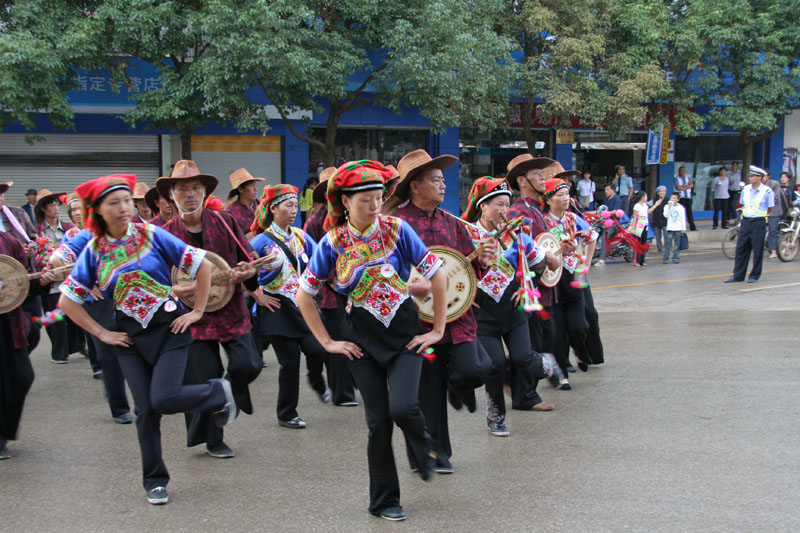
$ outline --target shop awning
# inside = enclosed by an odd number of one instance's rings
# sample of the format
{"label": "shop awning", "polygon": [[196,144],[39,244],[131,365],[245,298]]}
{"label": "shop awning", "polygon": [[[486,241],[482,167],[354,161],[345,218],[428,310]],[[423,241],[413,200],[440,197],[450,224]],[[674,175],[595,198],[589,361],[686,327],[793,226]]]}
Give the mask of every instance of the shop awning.
{"label": "shop awning", "polygon": [[583,150],[646,150],[646,143],[632,142],[582,142],[573,146],[574,149]]}

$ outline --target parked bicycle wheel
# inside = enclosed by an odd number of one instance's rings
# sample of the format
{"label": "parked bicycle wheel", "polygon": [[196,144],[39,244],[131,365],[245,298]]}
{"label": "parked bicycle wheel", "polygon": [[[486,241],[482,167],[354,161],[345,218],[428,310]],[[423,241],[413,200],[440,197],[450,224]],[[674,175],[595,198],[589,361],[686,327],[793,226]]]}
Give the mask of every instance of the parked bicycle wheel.
{"label": "parked bicycle wheel", "polygon": [[727,258],[732,260],[735,259],[736,246],[739,230],[738,226],[728,230],[724,236],[722,242],[722,252]]}

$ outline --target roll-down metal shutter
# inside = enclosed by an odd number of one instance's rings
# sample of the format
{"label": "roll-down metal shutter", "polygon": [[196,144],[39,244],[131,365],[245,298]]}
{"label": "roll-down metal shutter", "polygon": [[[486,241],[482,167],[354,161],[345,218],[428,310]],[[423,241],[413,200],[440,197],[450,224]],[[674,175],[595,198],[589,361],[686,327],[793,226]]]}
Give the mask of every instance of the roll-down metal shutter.
{"label": "roll-down metal shutter", "polygon": [[[25,143],[25,134],[0,134],[0,182],[13,181],[14,185],[6,194],[6,204],[20,206],[28,202],[24,194],[30,187],[39,190],[46,188],[54,192],[72,192],[77,185],[100,176],[118,173],[136,174],[138,180],[153,185],[160,172],[159,135],[121,134],[46,134],[45,141],[32,144]],[[66,210],[61,208],[62,219],[67,220]]]}

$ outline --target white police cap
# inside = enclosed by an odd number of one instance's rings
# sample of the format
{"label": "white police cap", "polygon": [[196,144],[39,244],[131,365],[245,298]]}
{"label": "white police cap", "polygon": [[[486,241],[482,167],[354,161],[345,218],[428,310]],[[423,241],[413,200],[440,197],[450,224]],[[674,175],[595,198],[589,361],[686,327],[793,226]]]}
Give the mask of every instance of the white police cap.
{"label": "white police cap", "polygon": [[767,175],[766,171],[760,168],[753,165],[751,165],[750,168],[749,176],[756,176],[763,177]]}

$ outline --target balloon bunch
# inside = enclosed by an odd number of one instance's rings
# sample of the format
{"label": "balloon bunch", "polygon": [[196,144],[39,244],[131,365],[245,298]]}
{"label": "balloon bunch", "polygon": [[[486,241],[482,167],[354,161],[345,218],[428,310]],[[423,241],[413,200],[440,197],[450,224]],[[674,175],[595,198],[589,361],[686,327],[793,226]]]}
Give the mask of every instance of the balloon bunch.
{"label": "balloon bunch", "polygon": [[42,317],[36,317],[36,316],[32,318],[33,323],[39,325],[47,327],[52,325],[57,322],[62,321],[65,319],[64,313],[58,306],[55,311],[49,311],[45,313]]}
{"label": "balloon bunch", "polygon": [[48,236],[42,235],[33,242],[34,248],[34,259],[35,265],[39,268],[44,267],[47,263],[51,254],[55,251],[56,247]]}

